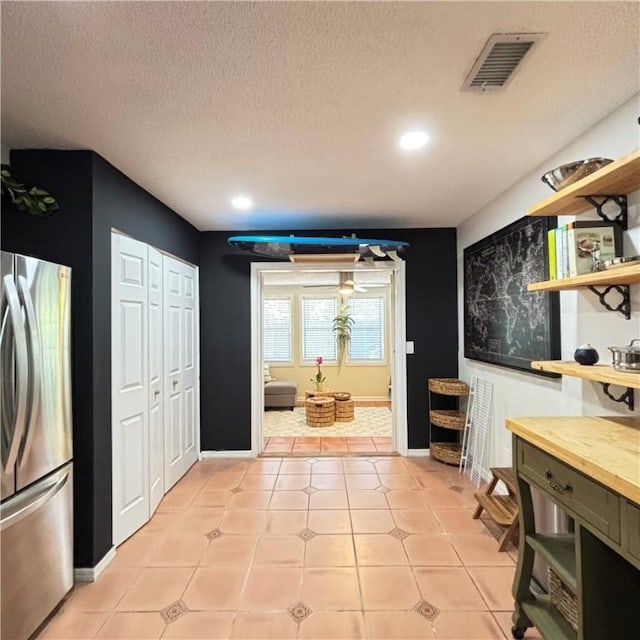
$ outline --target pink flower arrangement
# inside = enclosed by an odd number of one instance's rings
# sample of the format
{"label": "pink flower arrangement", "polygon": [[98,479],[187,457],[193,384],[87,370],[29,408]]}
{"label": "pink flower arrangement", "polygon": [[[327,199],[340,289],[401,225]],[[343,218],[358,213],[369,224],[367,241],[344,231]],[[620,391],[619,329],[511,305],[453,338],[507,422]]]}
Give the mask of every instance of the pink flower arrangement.
{"label": "pink flower arrangement", "polygon": [[321,366],[323,363],[323,356],[317,356],[315,361],[317,368],[317,372],[314,378],[309,380],[317,384],[322,384],[326,379],[326,377],[322,375]]}

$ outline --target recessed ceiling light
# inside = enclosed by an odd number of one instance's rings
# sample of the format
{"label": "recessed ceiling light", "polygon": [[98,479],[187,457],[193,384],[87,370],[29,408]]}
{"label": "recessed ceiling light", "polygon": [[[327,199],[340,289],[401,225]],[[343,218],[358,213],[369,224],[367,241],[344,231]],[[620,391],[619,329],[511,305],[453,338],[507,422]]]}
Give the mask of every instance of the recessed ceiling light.
{"label": "recessed ceiling light", "polygon": [[403,134],[400,138],[399,143],[402,148],[406,150],[413,150],[421,148],[427,144],[429,137],[424,131],[418,130],[412,131]]}
{"label": "recessed ceiling light", "polygon": [[253,203],[252,199],[243,195],[239,195],[231,199],[231,203],[234,208],[241,210],[246,210],[252,207]]}

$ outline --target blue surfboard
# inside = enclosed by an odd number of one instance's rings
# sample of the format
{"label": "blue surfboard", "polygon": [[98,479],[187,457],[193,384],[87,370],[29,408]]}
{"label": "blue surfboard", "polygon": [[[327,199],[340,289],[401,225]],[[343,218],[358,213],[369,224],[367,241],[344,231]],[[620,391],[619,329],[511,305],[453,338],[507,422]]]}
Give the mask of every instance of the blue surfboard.
{"label": "blue surfboard", "polygon": [[409,246],[408,242],[392,240],[359,238],[354,236],[348,237],[310,237],[290,235],[286,236],[264,235],[240,235],[228,237],[228,243],[232,246],[259,256],[275,259],[289,259],[298,255],[302,256],[312,254],[345,254],[358,255],[362,258],[379,258],[390,257],[394,259],[399,259],[399,253]]}

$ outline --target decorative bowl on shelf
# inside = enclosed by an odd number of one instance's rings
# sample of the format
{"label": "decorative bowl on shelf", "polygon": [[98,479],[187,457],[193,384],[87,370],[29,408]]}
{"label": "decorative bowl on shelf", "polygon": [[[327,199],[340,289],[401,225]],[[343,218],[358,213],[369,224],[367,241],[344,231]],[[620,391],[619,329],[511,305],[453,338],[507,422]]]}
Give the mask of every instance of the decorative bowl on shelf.
{"label": "decorative bowl on shelf", "polygon": [[570,185],[613,162],[612,159],[598,157],[573,162],[562,165],[544,174],[540,179],[555,191],[558,191]]}

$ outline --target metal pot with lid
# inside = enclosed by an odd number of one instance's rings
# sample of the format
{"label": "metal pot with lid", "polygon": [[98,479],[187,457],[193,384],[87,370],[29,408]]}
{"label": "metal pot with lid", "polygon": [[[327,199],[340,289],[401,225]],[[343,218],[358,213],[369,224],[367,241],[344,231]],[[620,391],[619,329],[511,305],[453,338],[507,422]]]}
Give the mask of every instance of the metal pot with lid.
{"label": "metal pot with lid", "polygon": [[634,346],[634,343],[640,343],[640,338],[632,340],[627,346],[621,347],[608,347],[613,355],[613,366],[616,370],[628,372],[635,372],[640,373],[640,346]]}

